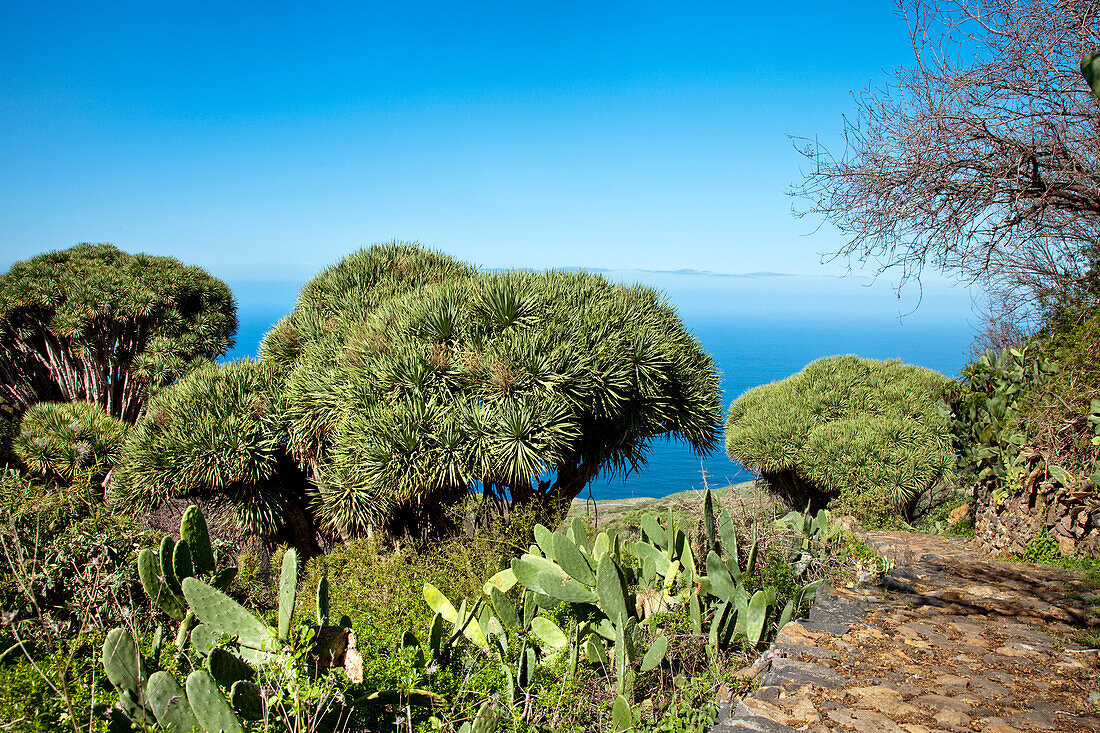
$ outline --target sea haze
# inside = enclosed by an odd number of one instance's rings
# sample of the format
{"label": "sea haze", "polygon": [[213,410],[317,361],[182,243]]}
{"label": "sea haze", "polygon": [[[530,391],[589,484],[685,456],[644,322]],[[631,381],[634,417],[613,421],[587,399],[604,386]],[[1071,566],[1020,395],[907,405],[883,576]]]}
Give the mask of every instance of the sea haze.
{"label": "sea haze", "polygon": [[[609,279],[626,282],[643,282],[663,290],[704,349],[713,356],[721,373],[724,407],[750,388],[783,379],[819,357],[843,354],[882,359],[890,358],[931,368],[953,377],[964,364],[972,338],[971,300],[966,290],[941,283],[925,284],[924,289],[906,288],[899,299],[886,282],[871,282],[869,278],[785,275],[781,273],[721,274],[690,271],[660,272],[628,270],[600,272]],[[591,486],[593,498],[657,497],[702,486],[701,470],[706,469],[711,486],[752,479],[751,474],[720,451],[702,460],[681,442],[661,440],[652,445],[647,466],[629,475],[597,479]],[[293,305],[301,282],[229,282],[239,301],[237,346],[226,358],[255,356],[260,339]]]}

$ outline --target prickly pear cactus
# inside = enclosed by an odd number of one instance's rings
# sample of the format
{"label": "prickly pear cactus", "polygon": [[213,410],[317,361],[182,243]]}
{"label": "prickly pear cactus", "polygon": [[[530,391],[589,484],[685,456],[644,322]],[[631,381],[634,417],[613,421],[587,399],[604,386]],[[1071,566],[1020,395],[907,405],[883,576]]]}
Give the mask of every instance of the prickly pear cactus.
{"label": "prickly pear cactus", "polygon": [[185,692],[173,676],[163,670],[151,674],[147,687],[147,697],[149,705],[157,722],[175,733],[185,733],[199,726]]}
{"label": "prickly pear cactus", "polygon": [[144,661],[136,642],[129,632],[119,627],[109,632],[103,644],[101,658],[106,675],[114,687],[121,692],[129,692],[136,703],[144,702],[144,688],[147,678]]}
{"label": "prickly pear cactus", "polygon": [[161,567],[160,559],[150,549],[144,549],[138,554],[137,565],[138,573],[143,589],[150,600],[175,621],[183,621],[187,613],[183,600],[170,587],[165,578],[165,574]]}
{"label": "prickly pear cactus", "polygon": [[195,716],[203,728],[209,733],[244,733],[244,729],[229,702],[218,688],[216,681],[206,670],[195,670],[188,675],[185,686],[186,694]]}
{"label": "prickly pear cactus", "polygon": [[246,609],[224,593],[193,577],[183,579],[182,585],[185,598],[198,619],[216,633],[236,636],[241,645],[252,649],[269,651],[276,648],[277,635],[274,631]]}
{"label": "prickly pear cactus", "polygon": [[[278,638],[285,640],[288,636],[296,598],[298,569],[297,551],[292,548],[287,550],[284,554],[282,564],[279,588],[279,597]],[[327,616],[327,612],[323,615]]]}
{"label": "prickly pear cactus", "polygon": [[200,576],[208,575],[215,570],[215,563],[207,525],[204,516],[197,506],[192,505],[185,512],[181,521],[181,539],[188,547],[194,574]]}

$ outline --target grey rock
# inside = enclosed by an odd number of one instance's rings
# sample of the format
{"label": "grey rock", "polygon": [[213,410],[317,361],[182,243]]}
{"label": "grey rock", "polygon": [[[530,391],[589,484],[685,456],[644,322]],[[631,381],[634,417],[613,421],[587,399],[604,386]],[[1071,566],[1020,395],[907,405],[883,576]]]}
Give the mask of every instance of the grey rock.
{"label": "grey rock", "polygon": [[711,733],[734,733],[740,731],[754,731],[758,733],[796,733],[796,729],[755,714],[741,703],[738,703],[731,717],[723,723],[711,729]]}
{"label": "grey rock", "polygon": [[770,668],[761,681],[761,686],[775,686],[794,687],[810,685],[822,688],[836,688],[844,685],[844,679],[835,671],[825,666],[784,658],[777,658],[772,661]]}

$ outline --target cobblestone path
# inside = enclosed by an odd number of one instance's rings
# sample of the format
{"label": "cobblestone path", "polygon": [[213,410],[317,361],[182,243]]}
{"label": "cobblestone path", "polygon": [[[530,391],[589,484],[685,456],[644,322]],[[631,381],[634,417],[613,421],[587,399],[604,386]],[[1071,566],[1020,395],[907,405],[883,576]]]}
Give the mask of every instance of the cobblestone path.
{"label": "cobblestone path", "polygon": [[865,536],[868,544],[897,563],[880,586],[853,590],[825,588],[808,619],[787,625],[757,667],[762,675],[758,689],[743,701],[733,701],[732,711],[714,728],[714,733],[807,731],[877,733],[1073,731],[1100,731],[1100,653],[1076,643],[1073,636],[1082,630],[1100,631],[1100,594],[1079,576],[1064,570],[991,560],[964,538],[873,531]]}

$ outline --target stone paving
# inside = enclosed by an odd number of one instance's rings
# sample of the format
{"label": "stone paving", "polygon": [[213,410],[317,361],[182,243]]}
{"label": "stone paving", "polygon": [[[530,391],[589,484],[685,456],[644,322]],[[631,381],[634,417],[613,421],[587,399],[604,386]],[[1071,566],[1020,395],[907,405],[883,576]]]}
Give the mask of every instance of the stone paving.
{"label": "stone paving", "polygon": [[743,700],[731,700],[713,733],[814,731],[822,733],[916,733],[965,732],[1100,731],[1100,653],[1074,642],[1075,633],[1100,626],[1100,594],[1075,573],[1041,566],[1003,562],[988,557],[966,538],[872,531],[863,537],[872,548],[896,562],[880,586],[852,590],[823,587],[808,619],[788,624],[754,668],[760,677],[758,690]]}

